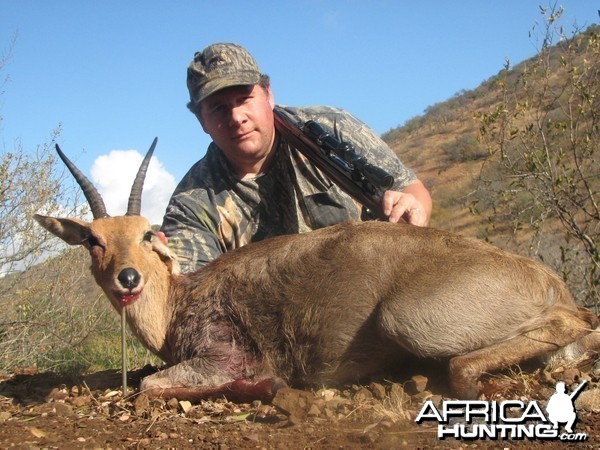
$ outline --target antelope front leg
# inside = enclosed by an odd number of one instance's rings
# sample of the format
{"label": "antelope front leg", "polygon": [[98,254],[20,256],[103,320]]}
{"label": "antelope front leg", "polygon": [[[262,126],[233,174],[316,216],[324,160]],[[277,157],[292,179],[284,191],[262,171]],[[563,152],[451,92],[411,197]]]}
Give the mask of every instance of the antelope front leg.
{"label": "antelope front leg", "polygon": [[223,398],[236,403],[249,403],[255,400],[259,400],[264,403],[270,403],[279,389],[286,386],[285,382],[278,378],[267,378],[257,381],[247,380],[241,379],[215,386],[203,387],[183,387],[161,388],[152,388],[142,391],[150,398],[162,398],[167,400],[173,398],[180,400],[186,400],[195,403],[205,400]]}
{"label": "antelope front leg", "polygon": [[187,400],[193,402],[224,397],[231,401],[243,403],[259,400],[267,403],[272,400],[278,389],[286,386],[286,382],[277,377],[266,375],[246,379],[242,378],[236,379],[224,374],[205,374],[206,368],[202,361],[190,360],[178,364],[143,379],[140,390],[151,398],[160,397],[166,399],[176,398],[180,400]]}

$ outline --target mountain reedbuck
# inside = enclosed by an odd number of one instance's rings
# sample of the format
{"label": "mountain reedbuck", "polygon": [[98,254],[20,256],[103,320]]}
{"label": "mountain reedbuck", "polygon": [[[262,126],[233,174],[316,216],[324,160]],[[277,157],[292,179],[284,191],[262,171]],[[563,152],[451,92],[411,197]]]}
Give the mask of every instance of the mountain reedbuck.
{"label": "mountain reedbuck", "polygon": [[90,251],[93,275],[117,311],[124,309],[128,324],[143,344],[171,366],[144,379],[141,387],[151,395],[193,400],[224,395],[233,401],[270,400],[280,386],[308,387],[348,383],[383,373],[415,357],[448,361],[450,385],[458,398],[476,398],[478,379],[484,374],[554,352],[575,355],[600,348],[597,315],[576,306],[564,283],[544,265],[506,252],[488,244],[435,229],[380,222],[346,223],[307,233],[271,238],[227,253],[192,274],[178,274],[176,257],[172,254],[162,233],[155,233],[140,212],[142,185],[156,139],[138,171],[125,216],[109,217],[99,193],[83,174],[56,148],[85,193],[95,219],[90,223],[75,219],[35,216],[42,226],[71,245],[83,245]]}

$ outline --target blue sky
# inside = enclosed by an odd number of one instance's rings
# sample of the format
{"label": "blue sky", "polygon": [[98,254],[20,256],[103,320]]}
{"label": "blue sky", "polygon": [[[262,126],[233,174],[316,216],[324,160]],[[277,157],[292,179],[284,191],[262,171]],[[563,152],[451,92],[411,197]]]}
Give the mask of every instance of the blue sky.
{"label": "blue sky", "polygon": [[[28,152],[47,140],[52,130],[63,124],[59,144],[88,175],[97,159],[115,150],[146,150],[155,136],[160,137],[156,155],[163,171],[177,181],[204,153],[209,140],[185,106],[188,99],[185,78],[187,66],[195,51],[217,41],[237,42],[248,48],[271,79],[277,103],[291,105],[327,104],[346,108],[381,134],[422,113],[426,107],[449,98],[462,89],[473,89],[502,68],[506,57],[515,63],[535,54],[537,42],[529,37],[529,31],[542,20],[539,7],[547,2],[534,0],[395,1],[389,0],[202,1],[112,0],[0,0],[0,51],[6,56],[14,36],[14,45],[0,78],[9,77],[0,96],[0,150],[10,151],[18,140]],[[597,0],[565,0],[563,22],[568,35],[575,23],[582,28],[599,21]],[[119,173],[115,165],[105,165],[113,177]],[[163,182],[165,190],[172,189],[170,182]],[[104,176],[99,168],[94,178]]]}

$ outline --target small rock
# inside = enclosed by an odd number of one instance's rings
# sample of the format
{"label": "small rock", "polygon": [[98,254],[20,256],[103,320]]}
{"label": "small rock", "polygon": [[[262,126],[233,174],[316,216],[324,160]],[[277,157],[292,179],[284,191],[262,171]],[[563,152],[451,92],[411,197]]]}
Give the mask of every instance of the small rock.
{"label": "small rock", "polygon": [[325,406],[325,405],[329,408],[338,410],[345,406],[350,404],[352,402],[348,399],[346,399],[341,397],[337,397],[327,402],[316,402],[319,407],[321,408]]}
{"label": "small rock", "polygon": [[378,383],[372,382],[369,387],[373,395],[376,399],[383,400],[386,396],[386,390],[384,386],[379,383]]}
{"label": "small rock", "polygon": [[47,433],[44,431],[36,427],[30,427],[29,430],[33,436],[34,436],[37,438],[42,438],[47,436]]}
{"label": "small rock", "polygon": [[344,403],[338,403],[335,409],[338,413],[344,416],[348,415],[349,414],[354,410],[354,407],[352,407],[350,402],[346,402]]}
{"label": "small rock", "polygon": [[424,392],[426,390],[428,382],[428,378],[422,375],[415,375],[405,384],[405,388],[406,392],[410,395],[415,395],[415,394]]}
{"label": "small rock", "polygon": [[121,393],[119,392],[120,391],[107,389],[104,394],[104,397],[107,398],[111,398],[119,395]]}
{"label": "small rock", "polygon": [[272,404],[284,412],[287,416],[294,416],[293,420],[301,420],[306,417],[311,406],[314,403],[315,397],[312,393],[291,388],[283,388],[278,390],[275,397],[272,402]]}
{"label": "small rock", "polygon": [[179,401],[179,406],[181,410],[184,414],[186,414],[191,410],[192,406],[191,402],[187,401]]}
{"label": "small rock", "polygon": [[320,408],[316,405],[318,404],[313,403],[310,407],[307,413],[307,416],[310,417],[316,417],[320,416],[321,412]]}
{"label": "small rock", "polygon": [[262,405],[262,404],[257,408],[255,413],[256,417],[264,418],[268,416],[270,413],[276,409],[273,406],[269,405]]}
{"label": "small rock", "polygon": [[292,414],[288,416],[288,421],[289,425],[298,425],[302,424],[302,418],[299,418],[299,417]]}
{"label": "small rock", "polygon": [[362,402],[369,400],[373,398],[373,396],[372,392],[368,389],[364,387],[362,387],[354,394],[353,399],[355,400],[353,401]]}
{"label": "small rock", "polygon": [[336,416],[335,412],[331,409],[330,408],[326,408],[323,412],[324,416],[328,419],[334,419]]}
{"label": "small rock", "polygon": [[133,403],[135,414],[140,417],[144,417],[148,412],[150,408],[150,403],[149,399],[146,394],[142,393],[136,397]]}
{"label": "small rock", "polygon": [[554,378],[553,380],[551,372],[547,371],[548,370],[543,370],[541,373],[541,380],[546,383],[554,383]]}
{"label": "small rock", "polygon": [[167,407],[171,410],[177,410],[179,405],[179,401],[175,398],[171,398],[167,403]]}
{"label": "small rock", "polygon": [[577,379],[581,376],[581,372],[575,368],[568,368],[561,371],[554,372],[552,375],[556,380],[563,381],[567,385],[571,384]]}
{"label": "small rock", "polygon": [[435,405],[441,405],[443,399],[442,395],[437,394],[433,394],[427,399],[430,401]]}
{"label": "small rock", "polygon": [[243,438],[246,440],[253,442],[259,442],[259,438],[258,434],[253,433],[251,434],[245,435]]}
{"label": "small rock", "polygon": [[83,395],[85,396],[78,396],[73,398],[71,404],[72,402],[73,407],[78,408],[82,407],[90,403],[91,399],[91,397],[87,395]]}
{"label": "small rock", "polygon": [[592,412],[600,412],[600,388],[585,390],[580,393],[576,398],[575,404],[577,410],[584,410]]}
{"label": "small rock", "polygon": [[592,380],[592,376],[590,373],[586,372],[582,372],[580,378],[579,376],[579,381],[581,382],[584,380],[588,381],[586,382],[591,382]]}
{"label": "small rock", "polygon": [[433,394],[430,391],[426,390],[425,391],[419,392],[413,395],[413,399],[419,402],[422,402],[426,400],[430,400]]}
{"label": "small rock", "polygon": [[55,412],[57,416],[62,416],[67,417],[73,414],[73,410],[72,406],[64,403],[55,403],[53,406]]}
{"label": "small rock", "polygon": [[319,397],[325,400],[325,401],[329,401],[335,398],[336,394],[336,391],[329,389],[319,389],[316,394]]}
{"label": "small rock", "polygon": [[53,388],[48,396],[47,395],[46,401],[52,401],[63,400],[67,398],[68,397],[68,393],[64,390],[57,388]]}

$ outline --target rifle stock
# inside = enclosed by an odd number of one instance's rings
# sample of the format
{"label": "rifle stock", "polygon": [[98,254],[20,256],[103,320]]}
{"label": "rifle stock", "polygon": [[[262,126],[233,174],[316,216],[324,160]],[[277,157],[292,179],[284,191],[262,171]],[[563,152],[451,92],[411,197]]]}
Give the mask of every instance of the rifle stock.
{"label": "rifle stock", "polygon": [[383,169],[373,165],[355,151],[351,143],[340,140],[326,131],[321,125],[314,121],[301,122],[279,106],[274,108],[275,127],[286,139],[291,144],[303,154],[330,178],[343,190],[366,208],[368,214],[372,217],[387,220],[387,216],[382,212],[381,200],[384,192],[393,186],[394,178]]}

